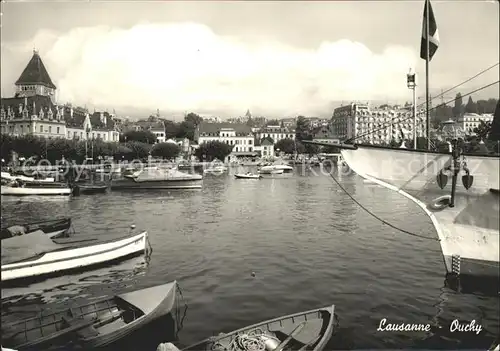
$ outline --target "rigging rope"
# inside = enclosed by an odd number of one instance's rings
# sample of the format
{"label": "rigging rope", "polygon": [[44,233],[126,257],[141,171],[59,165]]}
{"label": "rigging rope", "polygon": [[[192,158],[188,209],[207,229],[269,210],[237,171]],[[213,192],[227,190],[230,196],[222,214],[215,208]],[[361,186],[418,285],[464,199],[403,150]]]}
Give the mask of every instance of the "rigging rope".
{"label": "rigging rope", "polygon": [[[378,131],[383,130],[387,127],[392,124],[393,119],[397,118],[399,117],[391,117],[391,122],[382,122],[383,126],[351,138],[345,140],[344,143],[349,141],[353,141],[357,139],[374,133]],[[461,96],[462,98],[470,95],[479,91],[483,90],[500,82],[500,80],[494,82],[465,94]],[[400,123],[414,118],[413,116],[409,116],[400,120]],[[448,101],[443,104],[447,104],[453,102],[458,99],[455,98],[453,99]],[[430,109],[428,110],[431,111],[437,108],[437,106]]]}
{"label": "rigging rope", "polygon": [[[453,87],[430,99],[430,101],[432,101],[441,97],[445,94],[463,85],[485,73],[490,70],[499,65],[500,63],[497,63],[482,71],[470,78],[458,84]],[[423,103],[419,105],[416,107],[421,107],[425,105],[427,103]]]}
{"label": "rigging rope", "polygon": [[384,224],[392,228],[408,235],[430,240],[437,241],[441,240],[438,238],[425,236],[423,235],[417,234],[401,228],[383,219],[368,209],[364,206],[349,193],[332,174],[332,171],[330,171],[330,175],[335,182],[345,194],[349,196],[352,201],[354,202],[362,209],[370,215]]}

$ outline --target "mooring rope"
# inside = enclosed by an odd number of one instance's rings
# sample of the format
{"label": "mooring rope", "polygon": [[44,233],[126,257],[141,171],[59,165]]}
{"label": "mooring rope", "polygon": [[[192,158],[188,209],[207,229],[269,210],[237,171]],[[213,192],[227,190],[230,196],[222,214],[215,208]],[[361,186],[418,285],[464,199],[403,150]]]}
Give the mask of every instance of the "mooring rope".
{"label": "mooring rope", "polygon": [[440,241],[439,238],[424,236],[424,235],[417,234],[401,228],[383,219],[374,213],[364,206],[349,193],[340,183],[333,175],[330,170],[330,175],[335,182],[345,194],[347,194],[353,202],[354,202],[362,209],[370,215],[379,221],[388,226],[405,234],[412,236],[435,241]]}

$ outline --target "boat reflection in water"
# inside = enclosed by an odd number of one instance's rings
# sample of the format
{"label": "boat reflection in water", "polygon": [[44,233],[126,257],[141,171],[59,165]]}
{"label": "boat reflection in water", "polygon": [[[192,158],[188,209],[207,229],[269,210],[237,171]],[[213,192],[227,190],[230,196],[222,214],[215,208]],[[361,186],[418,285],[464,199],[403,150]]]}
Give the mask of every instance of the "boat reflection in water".
{"label": "boat reflection in water", "polygon": [[172,168],[168,169],[156,167],[147,167],[140,169],[129,168],[120,174],[114,173],[111,181],[111,190],[120,189],[197,189],[202,188],[203,176],[196,174],[190,174],[181,172],[176,168]]}

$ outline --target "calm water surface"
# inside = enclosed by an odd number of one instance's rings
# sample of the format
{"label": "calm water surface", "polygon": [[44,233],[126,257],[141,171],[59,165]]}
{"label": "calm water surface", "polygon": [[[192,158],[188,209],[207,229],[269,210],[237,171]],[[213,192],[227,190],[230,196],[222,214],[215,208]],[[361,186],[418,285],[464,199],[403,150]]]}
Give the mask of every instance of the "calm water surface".
{"label": "calm water surface", "polygon": [[[2,319],[6,320],[66,301],[129,291],[178,280],[188,307],[178,344],[185,346],[221,331],[228,331],[274,317],[334,304],[340,321],[340,328],[329,344],[328,349],[436,348],[486,348],[498,334],[499,322],[498,282],[477,282],[458,288],[446,280],[438,242],[406,235],[380,223],[360,208],[325,174],[314,175],[309,172],[286,179],[237,180],[230,175],[205,177],[203,190],[182,191],[119,192],[61,200],[18,199],[2,198],[2,217],[20,217],[35,220],[53,216],[71,216],[77,236],[96,236],[105,239],[127,234],[131,224],[148,231],[154,252],[148,265],[139,257],[108,268],[52,279],[25,287],[2,290]],[[410,201],[381,187],[368,184],[355,175],[342,176],[341,183],[357,200],[381,217],[409,231],[436,238],[429,219]],[[382,318],[395,323],[431,323],[432,333],[376,332]],[[482,334],[448,332],[452,319],[468,322],[474,319],[483,326]],[[156,335],[159,343],[164,339],[160,330]]]}

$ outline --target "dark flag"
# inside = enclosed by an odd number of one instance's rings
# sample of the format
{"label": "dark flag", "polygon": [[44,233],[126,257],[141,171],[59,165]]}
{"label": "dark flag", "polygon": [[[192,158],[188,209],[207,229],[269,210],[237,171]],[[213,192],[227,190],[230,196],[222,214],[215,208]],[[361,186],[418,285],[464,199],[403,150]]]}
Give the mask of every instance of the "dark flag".
{"label": "dark flag", "polygon": [[427,33],[426,28],[428,11],[427,10],[427,6],[429,6],[429,52],[429,61],[431,60],[435,53],[439,45],[439,36],[436,22],[430,1],[431,0],[426,0],[424,10],[423,18],[422,35],[421,44],[420,57],[425,60],[427,59],[427,50],[426,37]]}

